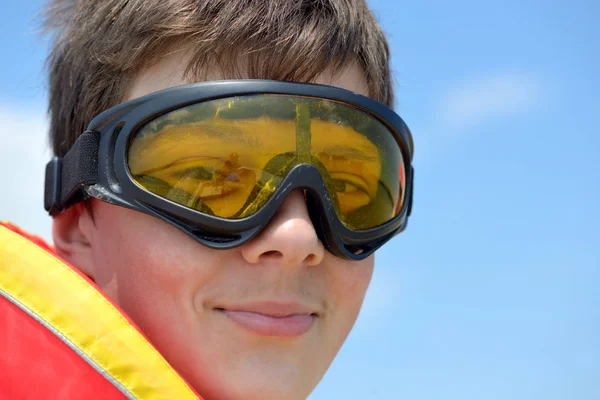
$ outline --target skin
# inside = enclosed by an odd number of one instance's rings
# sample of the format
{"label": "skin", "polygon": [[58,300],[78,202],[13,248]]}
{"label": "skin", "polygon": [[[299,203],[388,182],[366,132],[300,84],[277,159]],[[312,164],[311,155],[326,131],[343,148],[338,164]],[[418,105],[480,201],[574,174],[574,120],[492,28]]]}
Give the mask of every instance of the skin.
{"label": "skin", "polygon": [[[167,223],[147,215],[92,199],[93,217],[85,205],[77,204],[55,218],[53,228],[54,241],[59,254],[92,278],[136,323],[159,351],[186,380],[206,399],[279,399],[305,399],[323,376],[355,323],[373,271],[374,257],[356,262],[339,259],[325,250],[312,225],[301,192],[293,192],[287,197],[278,213],[257,238],[237,248],[223,251],[206,248]],[[306,333],[295,337],[263,336],[244,328],[220,311],[263,301],[296,303],[315,314],[314,322]],[[185,55],[174,52],[136,76],[124,100],[128,100],[162,89],[190,82],[183,77]],[[352,66],[335,76],[325,72],[315,82],[341,87],[364,94],[368,94],[365,78],[359,68]],[[227,79],[214,68],[208,71],[207,79]]]}

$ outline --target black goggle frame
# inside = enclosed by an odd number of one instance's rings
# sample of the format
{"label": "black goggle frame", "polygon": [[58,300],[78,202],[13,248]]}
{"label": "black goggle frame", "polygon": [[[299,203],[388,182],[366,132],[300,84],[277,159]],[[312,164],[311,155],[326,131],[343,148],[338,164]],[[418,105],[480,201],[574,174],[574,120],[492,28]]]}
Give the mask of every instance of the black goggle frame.
{"label": "black goggle frame", "polygon": [[[327,250],[336,256],[352,260],[364,259],[406,227],[412,206],[414,171],[412,166],[413,150],[412,136],[404,121],[392,110],[371,98],[340,88],[315,84],[260,80],[232,80],[206,82],[175,87],[156,92],[115,106],[96,116],[65,156],[53,158],[46,167],[45,208],[51,215],[56,215],[71,205],[90,197],[152,215],[177,227],[205,246],[217,249],[227,249],[241,245],[256,236],[268,223],[289,193],[298,188],[305,190],[308,211],[318,236]],[[156,195],[144,189],[134,182],[128,167],[128,147],[131,137],[148,122],[171,111],[193,104],[223,98],[261,94],[295,95],[342,102],[366,112],[386,126],[394,137],[402,152],[406,174],[404,203],[398,215],[385,224],[368,230],[354,231],[347,228],[337,216],[323,178],[315,166],[304,164],[297,165],[286,176],[280,186],[262,208],[252,215],[242,219],[234,220],[207,215]]]}

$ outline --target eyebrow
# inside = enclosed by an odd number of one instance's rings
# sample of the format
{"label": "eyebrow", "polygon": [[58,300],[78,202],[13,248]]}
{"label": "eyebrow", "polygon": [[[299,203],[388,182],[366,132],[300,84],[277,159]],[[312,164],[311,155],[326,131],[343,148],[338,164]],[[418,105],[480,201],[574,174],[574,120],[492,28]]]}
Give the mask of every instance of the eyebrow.
{"label": "eyebrow", "polygon": [[240,144],[249,147],[258,148],[263,146],[262,140],[258,137],[252,136],[232,126],[227,126],[225,130],[221,127],[216,127],[208,125],[203,127],[202,133],[208,137],[214,138],[218,138],[225,143],[230,144]]}
{"label": "eyebrow", "polygon": [[351,159],[360,161],[373,162],[378,160],[378,156],[369,155],[364,152],[361,149],[343,144],[338,145],[330,145],[323,149],[322,153],[338,156],[342,156]]}

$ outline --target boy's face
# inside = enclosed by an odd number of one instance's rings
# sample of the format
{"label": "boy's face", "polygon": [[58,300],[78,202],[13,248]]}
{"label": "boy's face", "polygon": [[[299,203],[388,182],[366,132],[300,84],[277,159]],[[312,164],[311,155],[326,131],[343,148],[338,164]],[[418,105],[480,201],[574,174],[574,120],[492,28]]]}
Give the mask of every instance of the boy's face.
{"label": "boy's face", "polygon": [[[176,370],[202,395],[209,399],[304,399],[321,379],[355,322],[373,271],[373,256],[361,261],[346,261],[328,253],[318,239],[308,214],[302,192],[297,191],[289,195],[274,218],[258,237],[240,247],[228,250],[217,250],[206,248],[166,222],[131,210],[93,200],[93,219],[81,204],[55,218],[55,241],[60,252],[94,278],[98,285],[123,308]],[[168,87],[189,83],[182,78],[185,61],[179,53],[173,53],[154,66],[136,75],[125,101]],[[367,95],[365,77],[357,67],[351,67],[333,79],[329,74],[322,74],[316,82],[344,88]],[[223,79],[218,70],[209,70],[208,79]],[[77,241],[77,246],[69,248],[68,241]]]}

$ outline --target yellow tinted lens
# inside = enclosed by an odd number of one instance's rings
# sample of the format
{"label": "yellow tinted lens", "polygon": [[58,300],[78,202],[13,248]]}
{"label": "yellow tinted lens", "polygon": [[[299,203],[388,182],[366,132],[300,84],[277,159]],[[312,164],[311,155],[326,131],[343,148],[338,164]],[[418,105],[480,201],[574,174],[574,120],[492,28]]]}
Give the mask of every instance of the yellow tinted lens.
{"label": "yellow tinted lens", "polygon": [[148,191],[177,203],[217,217],[237,219],[252,215],[262,207],[276,190],[291,168],[301,163],[313,164],[321,170],[333,199],[336,212],[345,225],[354,230],[368,229],[385,223],[396,215],[403,200],[401,169],[402,159],[398,144],[384,125],[364,112],[345,104],[313,98],[276,95],[258,95],[215,100],[192,105],[166,114],[145,125],[132,139],[129,149],[129,167],[134,180]]}

